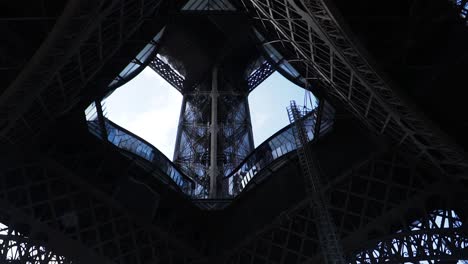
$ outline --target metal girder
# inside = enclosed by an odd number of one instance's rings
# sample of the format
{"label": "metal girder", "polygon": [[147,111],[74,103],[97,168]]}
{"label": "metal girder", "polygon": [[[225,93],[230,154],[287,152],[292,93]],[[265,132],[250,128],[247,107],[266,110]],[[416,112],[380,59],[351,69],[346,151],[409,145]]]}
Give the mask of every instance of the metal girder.
{"label": "metal girder", "polygon": [[[89,248],[82,245],[51,228],[40,220],[31,218],[30,216],[19,210],[12,204],[1,199],[0,204],[2,211],[1,217],[0,246],[0,262],[5,263],[42,263],[47,264],[54,263],[71,263],[71,261],[79,263],[110,263],[108,259],[99,256]],[[19,231],[14,228],[18,227]]]}
{"label": "metal girder", "polygon": [[[89,25],[91,21],[99,21],[108,14],[115,2],[109,6],[103,5],[104,1],[96,2],[92,4],[81,1],[70,1],[61,15],[52,31],[33,57],[10,87],[8,87],[0,97],[0,112],[4,115],[9,114],[2,126],[1,135],[7,134],[17,120],[36,98],[37,95],[51,82],[54,77],[56,72],[67,62],[82,42],[86,40],[92,31],[93,27]],[[77,20],[83,24],[82,31],[71,31],[74,17],[75,19],[82,12],[93,14],[86,20]],[[64,41],[65,37],[73,40]]]}
{"label": "metal girder", "polygon": [[435,261],[446,263],[457,263],[459,260],[468,259],[468,230],[453,210],[436,210],[427,213],[425,217],[417,220],[404,230],[400,230],[395,234],[368,242],[365,249],[356,251],[356,258],[355,263],[405,263],[409,262],[416,263],[420,263],[420,261]]}
{"label": "metal girder", "polygon": [[[197,252],[180,244],[174,247],[175,240],[159,231],[154,227],[140,222],[126,212],[116,200],[97,188],[86,183],[71,175],[68,170],[52,160],[47,158],[10,168],[3,168],[1,173],[0,188],[2,212],[9,212],[8,208],[2,205],[8,204],[23,216],[17,221],[23,219],[38,223],[43,227],[42,232],[48,235],[50,250],[54,250],[72,260],[84,260],[78,263],[108,263],[112,262],[125,263],[148,263],[148,261],[160,261],[164,263],[184,263],[191,256],[196,256]],[[62,247],[68,248],[67,252]]]}
{"label": "metal girder", "polygon": [[51,32],[17,78],[0,96],[0,115],[4,121],[0,126],[0,137],[12,143],[24,142],[25,137],[33,135],[43,127],[44,122],[49,122],[70,109],[79,101],[78,97],[80,93],[101,68],[121,46],[124,42],[152,12],[159,4],[160,0],[141,1],[135,0],[93,1],[80,1],[70,0]]}
{"label": "metal girder", "polygon": [[175,71],[166,63],[162,60],[156,56],[151,60],[149,64],[150,68],[154,70],[157,73],[181,93],[184,91],[184,81],[185,81],[184,77],[180,75]]}
{"label": "metal girder", "polygon": [[247,81],[249,89],[249,92],[253,91],[253,90],[272,74],[275,70],[271,64],[266,60],[249,76],[248,75]]}
{"label": "metal girder", "polygon": [[202,188],[196,196],[201,197],[207,197],[209,187],[208,166],[209,132],[208,119],[202,115],[209,105],[209,94],[190,94],[184,96],[179,119],[179,123],[174,154],[174,163],[178,165],[185,174],[197,180]]}
{"label": "metal girder", "polygon": [[[252,151],[254,146],[251,126],[250,111],[247,98],[247,94],[228,89],[228,84],[220,77],[216,95],[210,95],[209,91],[201,89],[192,92],[184,93],[183,103],[181,111],[174,155],[174,163],[178,164],[185,174],[199,182],[203,192],[196,192],[195,198],[205,198],[209,195],[210,177],[214,172],[209,170],[213,161],[218,163],[217,170],[220,178],[229,174]],[[219,180],[217,184],[219,196],[210,198],[227,198],[227,188],[226,181]],[[211,112],[214,107],[213,100],[217,100],[217,111]],[[212,146],[217,146],[215,153]],[[217,144],[213,144],[215,136]],[[211,191],[215,187],[212,182]],[[209,83],[209,88],[213,84]],[[214,121],[217,125],[213,126]]]}
{"label": "metal girder", "polygon": [[23,235],[5,226],[4,228],[0,228],[0,251],[1,259],[6,262],[42,264],[60,264],[73,263],[62,256],[57,255],[53,252],[49,251],[45,247],[34,244],[34,242]]}
{"label": "metal girder", "polygon": [[[303,173],[306,193],[310,200],[310,205],[314,213],[316,220],[318,237],[322,256],[327,263],[345,264],[343,249],[340,240],[337,234],[335,224],[330,215],[328,202],[324,197],[322,191],[321,178],[323,178],[315,153],[306,150],[307,142],[307,131],[301,118],[309,113],[306,109],[300,111],[294,100],[288,109],[289,120],[293,128],[296,146],[296,150]],[[320,129],[320,125],[317,125],[317,118],[313,125],[318,127],[318,132]],[[313,131],[316,131],[316,127],[313,127]],[[318,116],[322,115],[319,111]],[[324,104],[323,101],[318,104]],[[319,110],[324,108],[317,108]]]}
{"label": "metal girder", "polygon": [[324,1],[314,0],[301,1],[283,0],[275,0],[261,1],[254,0],[243,2],[248,6],[253,17],[259,26],[264,28],[275,39],[268,39],[290,50],[290,54],[284,54],[287,59],[310,83],[319,82],[326,87],[325,91],[341,101],[370,128],[374,131],[388,136],[404,148],[412,155],[436,166],[443,172],[450,174],[457,174],[465,170],[468,166],[464,152],[444,134],[436,128],[420,113],[404,99],[402,95],[396,93],[392,86],[377,73],[347,36],[351,33],[344,31]]}
{"label": "metal girder", "polygon": [[[389,241],[393,239],[408,239],[399,233],[395,234],[396,230],[408,230],[418,225],[416,221],[428,216],[436,210],[457,210],[465,207],[452,203],[460,189],[456,184],[447,184],[445,179],[423,174],[415,163],[406,161],[397,154],[375,156],[347,172],[343,176],[332,179],[321,179],[328,183],[323,191],[330,201],[330,212],[338,228],[338,234],[342,241],[348,261],[358,261],[358,252],[371,252],[377,245],[371,241]],[[309,201],[305,199],[281,215],[268,226],[242,243],[227,254],[226,263],[254,263],[258,261],[262,263],[316,263],[320,261],[316,219],[309,205]],[[459,241],[467,237],[459,235],[462,230],[455,230],[445,229],[446,237],[456,237]],[[437,256],[428,254],[424,256],[418,255],[422,259],[438,260]],[[432,230],[422,230],[426,234],[431,234]],[[455,259],[458,255],[445,257]],[[453,252],[462,248],[457,246]],[[338,192],[344,195],[337,196]],[[466,203],[460,199],[461,204]]]}
{"label": "metal girder", "polygon": [[[128,213],[133,214],[138,213],[136,219],[142,221],[147,232],[152,232],[167,244],[182,248],[181,252],[190,252],[194,254],[200,250],[201,245],[190,243],[194,241],[195,234],[198,230],[194,229],[191,222],[184,221],[185,217],[178,213],[172,213],[168,216],[163,213],[158,213],[158,202],[153,195],[147,200],[143,201],[136,198],[142,193],[154,193],[163,183],[165,188],[171,188],[180,191],[173,180],[166,175],[163,168],[156,168],[149,166],[147,162],[143,162],[139,159],[132,159],[131,156],[127,163],[122,163],[121,174],[117,179],[115,176],[115,159],[109,158],[115,150],[102,145],[102,146],[78,151],[70,155],[64,155],[63,152],[57,152],[50,156],[64,166],[69,171],[74,173],[69,177],[87,177],[86,187],[90,188],[113,204],[120,204],[123,202],[119,197],[120,189],[125,189],[129,182],[134,182],[145,187],[139,193],[127,198],[123,197],[125,202],[133,200],[146,205],[144,213],[133,210],[135,206],[127,203],[125,209]],[[114,179],[109,182],[93,181],[93,179]]]}

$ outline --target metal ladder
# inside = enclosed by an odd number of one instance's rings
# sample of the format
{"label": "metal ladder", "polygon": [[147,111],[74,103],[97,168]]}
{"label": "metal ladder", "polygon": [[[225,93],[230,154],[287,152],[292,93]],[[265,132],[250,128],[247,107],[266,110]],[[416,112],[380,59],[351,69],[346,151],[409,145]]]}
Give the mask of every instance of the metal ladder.
{"label": "metal ladder", "polygon": [[[306,151],[305,147],[308,141],[303,119],[304,114],[299,109],[295,101],[291,101],[288,109],[288,114],[289,120],[292,125],[296,145],[296,149],[301,167],[303,171],[306,193],[309,197],[311,206],[314,214],[317,220],[316,224],[320,246],[325,263],[342,264],[346,263],[341,245],[338,238],[335,226],[328,210],[328,205],[326,200],[321,193],[320,170],[316,161],[310,152]],[[312,132],[314,129],[316,123],[313,124]],[[315,139],[319,135],[314,135]]]}

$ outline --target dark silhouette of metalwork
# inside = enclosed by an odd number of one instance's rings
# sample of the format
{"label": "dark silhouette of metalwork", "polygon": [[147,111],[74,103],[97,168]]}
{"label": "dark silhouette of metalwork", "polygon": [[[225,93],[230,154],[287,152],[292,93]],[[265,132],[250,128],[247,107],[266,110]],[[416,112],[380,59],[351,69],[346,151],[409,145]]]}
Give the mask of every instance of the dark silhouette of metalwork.
{"label": "dark silhouette of metalwork", "polygon": [[59,264],[73,263],[64,257],[55,254],[40,244],[35,245],[33,240],[29,239],[28,236],[10,228],[4,224],[0,224],[0,237],[1,241],[0,248],[0,253],[2,257],[2,261],[6,261],[8,263],[24,263]]}
{"label": "dark silhouette of metalwork", "polygon": [[[289,120],[293,128],[297,154],[299,159],[300,165],[303,171],[306,194],[309,198],[310,207],[311,207],[317,220],[317,227],[319,244],[323,258],[326,263],[331,263],[342,264],[346,263],[341,243],[337,235],[335,224],[330,214],[328,202],[320,191],[323,187],[320,181],[322,171],[314,154],[310,149],[306,149],[308,141],[308,133],[310,130],[306,129],[302,119],[306,115],[311,114],[311,110],[303,107],[302,109],[296,105],[295,101],[291,101],[288,111]],[[311,129],[315,132],[315,127],[321,127],[321,119],[315,119]],[[317,110],[317,116],[322,115]],[[324,109],[321,107],[316,110]],[[318,103],[323,105],[323,102]],[[320,136],[316,134],[315,136]]]}
{"label": "dark silhouette of metalwork", "polygon": [[[0,46],[0,263],[240,263],[326,263],[330,252],[323,226],[335,226],[332,241],[340,244],[346,263],[383,263],[427,262],[454,263],[468,259],[467,208],[467,122],[464,99],[459,88],[466,84],[467,46],[467,4],[466,0],[393,1],[377,7],[374,1],[258,0],[195,0],[185,1],[87,0],[51,1],[30,1],[27,9],[18,0],[0,3],[0,29],[5,36]],[[153,146],[107,119],[102,98],[132,79],[148,65],[184,95],[174,163]],[[297,156],[293,122],[255,149],[252,144],[247,94],[276,70],[296,84],[313,91],[320,103],[309,115],[293,119],[305,128]],[[304,187],[307,178],[301,168],[320,163],[320,172],[313,175],[321,187],[315,191],[327,206],[318,213],[310,204],[311,196]],[[300,150],[309,150],[315,154],[304,160]]]}

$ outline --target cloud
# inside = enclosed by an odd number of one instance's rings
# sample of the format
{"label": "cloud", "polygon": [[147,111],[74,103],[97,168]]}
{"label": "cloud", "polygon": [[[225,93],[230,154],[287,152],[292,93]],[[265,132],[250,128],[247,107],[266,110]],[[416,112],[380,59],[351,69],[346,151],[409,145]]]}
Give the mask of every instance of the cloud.
{"label": "cloud", "polygon": [[[181,94],[150,68],[146,69],[131,81],[114,92],[110,97],[106,99],[107,117],[116,123],[149,142],[165,154],[168,158],[172,159],[182,98]],[[293,99],[302,104],[304,96],[304,90],[297,87],[278,73],[274,73],[249,95],[249,101],[255,142],[257,146],[280,129],[289,124],[285,107],[289,105],[289,101]]]}
{"label": "cloud", "polygon": [[132,131],[152,144],[156,147],[168,157],[172,158],[175,142],[175,136],[177,132],[178,116],[180,105],[180,100],[170,98],[172,99],[164,105],[160,105],[154,104],[151,110],[141,113],[136,116],[126,124],[128,130]]}
{"label": "cloud", "polygon": [[176,133],[182,98],[180,93],[152,70],[147,68],[136,77],[128,83],[121,87],[106,99],[107,117],[114,122],[149,142],[171,159],[173,155]]}

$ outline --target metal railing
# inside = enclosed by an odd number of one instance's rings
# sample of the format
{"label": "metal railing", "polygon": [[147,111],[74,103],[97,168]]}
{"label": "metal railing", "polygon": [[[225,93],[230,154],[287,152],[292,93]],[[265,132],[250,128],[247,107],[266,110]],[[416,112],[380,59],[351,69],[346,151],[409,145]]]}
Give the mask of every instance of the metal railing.
{"label": "metal railing", "polygon": [[[104,125],[102,125],[95,104],[91,104],[85,112],[87,117],[89,130],[95,135],[103,140],[105,139],[126,153],[138,157],[146,161],[145,166],[149,166],[160,171],[164,174],[171,178],[181,191],[193,199],[205,199],[208,197],[203,196],[204,190],[202,185],[179,170],[176,165],[172,162],[154,146],[130,132],[114,123],[106,118],[104,118]],[[233,171],[223,178],[223,186],[226,186],[221,199],[230,199],[234,198],[242,192],[249,184],[254,179],[256,175],[273,163],[296,149],[296,143],[294,137],[292,125],[288,125],[276,133],[260,145],[247,156]],[[334,114],[334,110],[328,103],[324,102],[324,106],[321,112],[316,108],[303,117],[303,122],[307,132],[307,138],[308,142],[314,141],[315,123],[321,114],[320,131],[321,136],[332,129]],[[101,128],[105,126],[105,131]]]}
{"label": "metal railing", "polygon": [[[106,118],[104,118],[104,122],[107,136],[106,140],[120,149],[137,156],[143,159],[151,164],[151,167],[159,170],[164,174],[171,178],[175,184],[179,187],[181,191],[191,197],[196,196],[198,192],[200,192],[196,182],[184,174],[162,153],[156,148],[149,143],[123,128],[114,123]],[[88,127],[89,131],[103,140],[103,134],[96,114],[89,114],[95,118],[88,121]],[[95,107],[91,107],[86,111],[90,113],[96,112]]]}
{"label": "metal railing", "polygon": [[[224,179],[226,187],[227,185],[226,197],[234,197],[244,190],[247,186],[258,173],[269,166],[270,164],[292,151],[296,150],[296,145],[294,137],[292,125],[288,125],[273,135],[260,145],[244,159],[242,163],[227,176]],[[334,110],[326,101],[322,113],[322,119],[320,129],[320,136],[331,130],[333,124]],[[303,117],[303,122],[307,132],[308,142],[314,140],[314,133],[315,125],[318,115],[319,115],[318,108],[316,108]]]}

